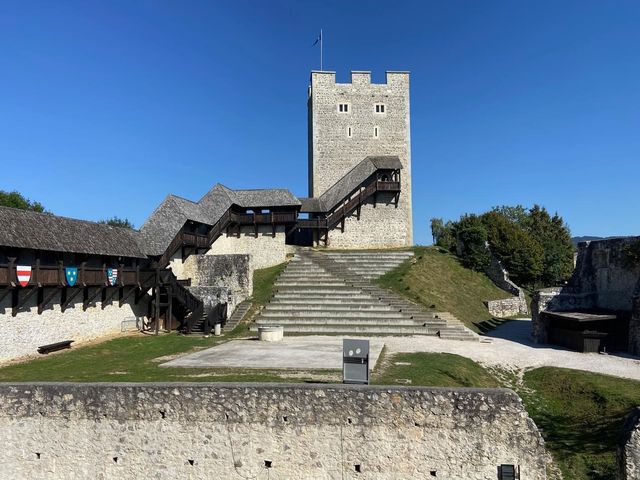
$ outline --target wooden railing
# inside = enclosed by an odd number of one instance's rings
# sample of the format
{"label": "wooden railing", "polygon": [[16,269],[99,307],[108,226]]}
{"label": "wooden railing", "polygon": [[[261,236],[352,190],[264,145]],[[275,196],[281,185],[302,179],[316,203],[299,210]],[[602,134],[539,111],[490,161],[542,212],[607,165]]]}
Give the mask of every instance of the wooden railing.
{"label": "wooden railing", "polygon": [[303,219],[298,220],[295,228],[328,229],[333,228],[357,208],[363,204],[369,197],[377,192],[400,192],[400,181],[384,181],[375,179],[367,184],[356,193],[352,193],[349,199],[328,213],[327,218]]}
{"label": "wooden railing", "polygon": [[295,223],[297,219],[297,212],[244,213],[233,212],[230,207],[211,228],[207,235],[203,235],[185,232],[183,227],[174,238],[163,254],[158,263],[159,268],[163,268],[168,265],[172,256],[182,247],[209,248],[226,230],[231,225],[247,226],[268,225]]}
{"label": "wooden railing", "polygon": [[[57,265],[41,265],[37,262],[32,267],[32,271],[28,286],[69,286],[65,277],[65,265],[61,263]],[[126,268],[120,265],[115,267],[118,271],[116,286],[130,286],[147,284],[156,273],[156,269]],[[107,265],[100,267],[90,267],[80,264],[78,270],[77,286],[109,286],[107,275]],[[0,264],[0,286],[18,286],[15,262],[7,264]]]}

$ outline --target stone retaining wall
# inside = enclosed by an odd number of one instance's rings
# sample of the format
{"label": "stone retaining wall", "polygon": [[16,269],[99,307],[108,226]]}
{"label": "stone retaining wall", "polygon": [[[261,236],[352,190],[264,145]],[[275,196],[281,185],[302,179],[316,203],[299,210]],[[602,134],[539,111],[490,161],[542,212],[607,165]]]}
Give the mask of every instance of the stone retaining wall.
{"label": "stone retaining wall", "polygon": [[182,269],[182,277],[191,279],[190,291],[203,300],[208,307],[221,303],[228,303],[228,315],[232,314],[237,305],[252,295],[253,287],[253,269],[250,255],[246,254],[228,255],[191,255],[184,262]]}
{"label": "stone retaining wall", "polygon": [[499,259],[490,251],[490,264],[485,270],[486,275],[492,280],[495,285],[504,290],[511,293],[516,296],[506,299],[494,300],[490,300],[486,302],[487,307],[491,315],[498,318],[502,318],[519,315],[527,315],[529,314],[526,298],[522,289],[512,281],[509,278],[508,272],[503,266]]}
{"label": "stone retaining wall", "polygon": [[[37,354],[36,347],[66,340],[73,340],[78,343],[121,331],[122,322],[147,315],[147,303],[143,300],[136,306],[132,300],[119,307],[117,297],[103,309],[100,301],[94,302],[84,311],[82,295],[70,304],[63,313],[60,309],[60,293],[58,293],[40,316],[37,312],[37,295],[33,296],[15,317],[11,316],[11,298],[5,298],[0,304],[0,362]],[[50,289],[46,288],[45,296],[49,294]],[[26,290],[19,293],[27,294]]]}
{"label": "stone retaining wall", "polygon": [[621,480],[636,480],[640,479],[640,407],[637,407],[628,418],[625,427],[625,434],[623,437],[623,442],[620,446],[618,452],[618,467],[619,465],[618,478]]}
{"label": "stone retaining wall", "polygon": [[105,478],[134,479],[144,478],[167,479],[183,478],[374,479],[426,478],[478,480],[494,479],[501,464],[519,465],[522,479],[545,480],[546,453],[538,429],[526,413],[518,396],[508,389],[459,389],[321,385],[234,384],[0,384],[0,469],[7,478],[70,479]]}

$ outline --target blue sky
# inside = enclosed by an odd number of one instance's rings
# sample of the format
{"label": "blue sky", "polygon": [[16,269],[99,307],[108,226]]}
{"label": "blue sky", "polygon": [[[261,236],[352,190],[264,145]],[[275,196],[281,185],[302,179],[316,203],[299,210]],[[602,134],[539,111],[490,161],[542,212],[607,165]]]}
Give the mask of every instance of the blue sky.
{"label": "blue sky", "polygon": [[384,81],[384,70],[411,70],[412,140],[415,242],[430,243],[429,217],[454,219],[464,212],[481,212],[497,204],[540,204],[563,215],[575,235],[640,235],[637,193],[640,179],[640,4],[636,1],[440,1],[436,2],[288,1],[43,1],[5,0],[0,3],[0,189],[20,191],[57,214],[86,219],[125,216],[139,226],[168,192],[196,200],[218,181],[233,188],[287,187],[301,197],[307,193],[306,96],[310,70],[319,68],[319,48],[311,46],[321,27],[325,34],[325,69],[337,71],[339,81],[348,81],[350,70],[372,70],[374,81]]}

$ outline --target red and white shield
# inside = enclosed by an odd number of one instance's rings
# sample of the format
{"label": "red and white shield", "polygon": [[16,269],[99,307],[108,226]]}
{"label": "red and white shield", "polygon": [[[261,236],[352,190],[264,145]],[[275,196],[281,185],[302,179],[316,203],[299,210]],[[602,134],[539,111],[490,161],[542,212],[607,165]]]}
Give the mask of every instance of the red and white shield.
{"label": "red and white shield", "polygon": [[22,266],[18,265],[16,268],[16,271],[19,284],[23,287],[27,286],[30,280],[32,271],[32,266]]}

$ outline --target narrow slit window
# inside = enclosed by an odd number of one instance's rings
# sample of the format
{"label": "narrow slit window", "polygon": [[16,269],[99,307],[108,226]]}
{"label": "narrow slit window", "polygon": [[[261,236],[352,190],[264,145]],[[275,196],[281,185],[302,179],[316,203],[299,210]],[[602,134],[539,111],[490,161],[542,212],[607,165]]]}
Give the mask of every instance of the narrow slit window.
{"label": "narrow slit window", "polygon": [[350,126],[348,127],[347,128],[347,137],[350,138],[352,137],[352,127]]}
{"label": "narrow slit window", "polygon": [[385,113],[385,105],[383,104],[376,104],[375,107],[375,112],[378,113]]}
{"label": "narrow slit window", "polygon": [[374,138],[379,138],[379,128],[380,127],[376,126],[374,128]]}

